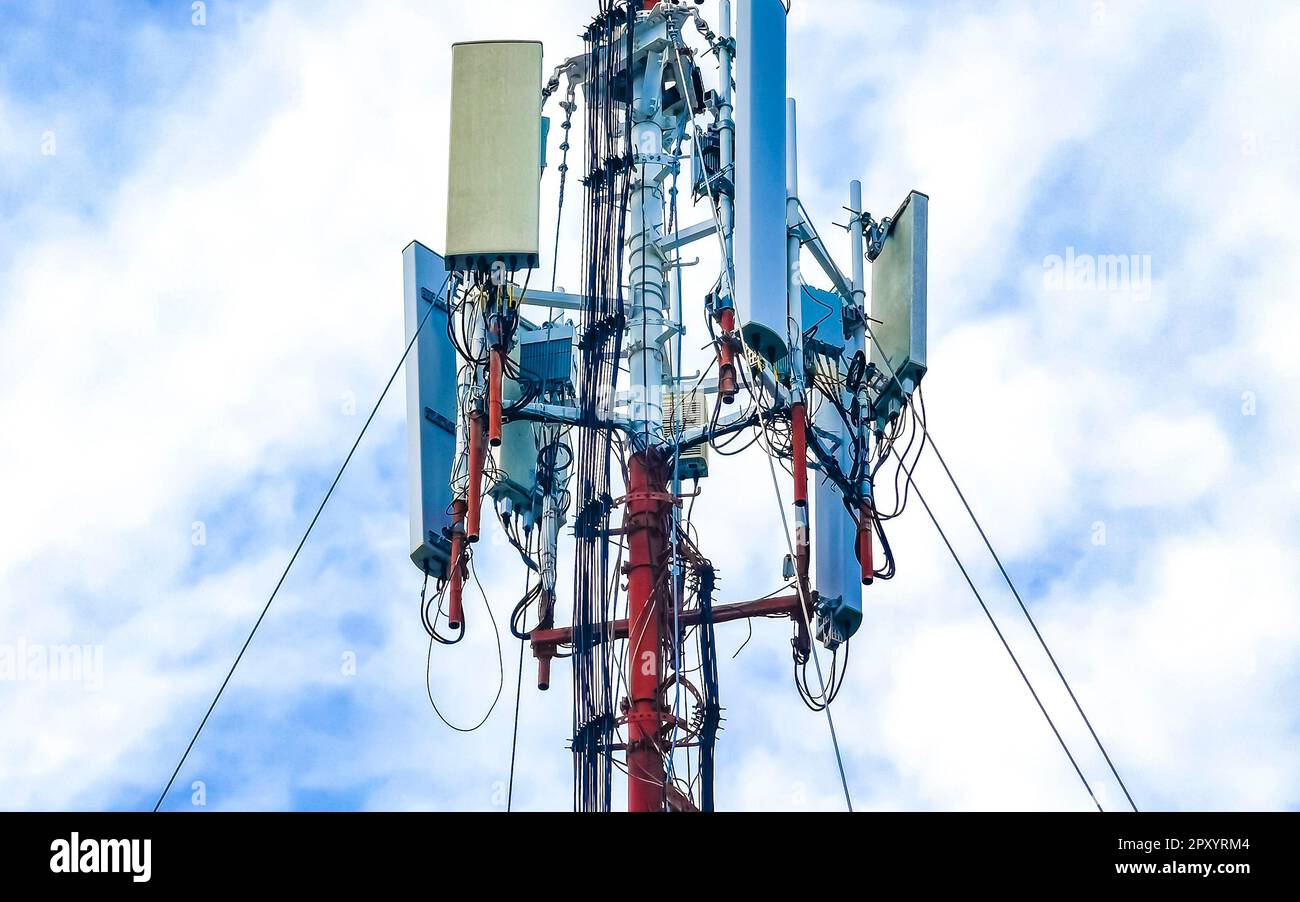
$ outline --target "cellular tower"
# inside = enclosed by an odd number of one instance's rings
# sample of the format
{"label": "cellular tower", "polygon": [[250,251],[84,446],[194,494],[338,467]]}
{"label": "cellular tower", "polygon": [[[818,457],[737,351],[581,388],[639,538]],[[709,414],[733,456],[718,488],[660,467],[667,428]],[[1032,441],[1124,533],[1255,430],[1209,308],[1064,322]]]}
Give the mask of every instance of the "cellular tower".
{"label": "cellular tower", "polygon": [[[840,269],[799,198],[796,105],[787,88],[787,3],[777,0],[720,0],[712,23],[699,4],[666,0],[597,0],[578,47],[547,78],[541,43],[487,40],[453,47],[446,245],[441,254],[414,242],[405,251],[412,559],[425,578],[423,618],[432,643],[455,644],[468,629],[465,596],[484,529],[502,530],[531,576],[509,619],[511,633],[532,651],[539,690],[549,689],[557,665],[573,671],[574,808],[611,811],[622,783],[632,812],[713,810],[714,752],[722,716],[715,629],[734,620],[787,621],[796,688],[813,711],[828,710],[843,679],[848,646],[862,621],[864,589],[896,572],[886,529],[905,501],[896,478],[914,438],[923,433],[916,395],[926,370],[928,197],[913,191],[891,216],[877,220],[864,210],[860,182],[846,184],[849,269]],[[701,535],[689,522],[713,469],[764,454],[775,493],[790,503],[764,532],[785,529],[784,587],[761,600],[720,600],[709,544],[735,537]],[[566,197],[581,192],[580,291],[538,285],[534,270],[554,267]],[[719,263],[711,288],[688,296],[682,281],[690,246]],[[542,249],[541,184],[558,178],[555,243]],[[696,375],[683,371],[684,341],[712,347],[710,366]],[[572,591],[557,591],[564,571],[572,574]],[[547,165],[556,143],[562,163]],[[736,523],[739,535],[759,525]]]}

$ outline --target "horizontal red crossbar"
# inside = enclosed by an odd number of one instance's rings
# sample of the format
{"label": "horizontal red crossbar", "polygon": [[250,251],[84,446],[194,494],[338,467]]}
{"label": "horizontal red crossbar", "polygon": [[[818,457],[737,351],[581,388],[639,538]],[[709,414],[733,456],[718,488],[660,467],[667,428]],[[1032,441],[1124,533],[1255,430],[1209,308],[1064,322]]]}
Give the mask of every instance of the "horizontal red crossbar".
{"label": "horizontal red crossbar", "polygon": [[[714,623],[718,624],[759,617],[774,617],[787,616],[793,619],[799,619],[800,600],[797,595],[776,597],[747,602],[716,606],[712,610]],[[573,643],[573,628],[534,631],[531,635],[531,642],[535,656],[553,656],[559,645]],[[617,620],[610,624],[614,641],[626,639],[629,633],[628,620]],[[697,608],[682,612],[680,620],[684,626],[694,626],[699,624],[702,612]]]}

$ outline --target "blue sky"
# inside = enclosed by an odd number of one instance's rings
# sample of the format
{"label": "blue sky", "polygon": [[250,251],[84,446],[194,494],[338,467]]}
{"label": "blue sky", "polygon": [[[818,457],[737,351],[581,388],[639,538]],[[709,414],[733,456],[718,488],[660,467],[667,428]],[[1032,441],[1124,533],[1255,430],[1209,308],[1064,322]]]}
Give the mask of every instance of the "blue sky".
{"label": "blue sky", "polygon": [[[791,87],[801,103],[801,181],[808,207],[846,266],[840,223],[850,178],[863,179],[868,209],[885,215],[914,187],[932,196],[930,425],[1142,807],[1293,809],[1300,805],[1300,756],[1294,700],[1300,661],[1297,440],[1294,286],[1300,282],[1290,216],[1300,199],[1300,162],[1290,148],[1300,117],[1291,53],[1300,19],[1282,2],[1230,13],[1210,3],[917,4],[794,0]],[[102,645],[103,685],[0,680],[0,808],[149,808],[402,349],[400,251],[414,237],[436,248],[442,239],[449,44],[471,38],[540,37],[550,66],[574,51],[591,3],[568,0],[537,9],[491,0],[470,20],[450,2],[209,2],[200,28],[189,3],[0,3],[0,413],[5,542],[0,543],[0,644]],[[428,708],[418,574],[406,559],[406,469],[399,382],[178,781],[169,808],[500,809],[508,766],[517,644],[503,643],[505,692],[488,726],[469,737],[450,732]],[[857,808],[1087,810],[1083,793],[919,506],[895,529],[900,579],[872,590],[836,718]],[[743,653],[744,627],[720,629],[727,724],[718,750],[720,808],[834,809],[843,804],[822,718],[804,710],[790,681],[786,627],[760,622]],[[696,517],[728,601],[763,595],[778,585],[784,542],[761,458],[715,467]],[[1109,808],[1123,801],[1063,697],[932,458],[916,475]],[[525,686],[516,803],[525,809],[569,807],[569,688],[562,668],[545,696]],[[430,686],[447,716],[462,724],[482,717],[498,687],[498,652],[479,599],[467,646],[434,655]],[[1072,247],[1078,255],[1151,257],[1151,285],[1050,288],[1043,264]],[[490,539],[481,555],[484,588],[500,622],[524,586],[521,568]],[[558,281],[576,288],[576,220],[563,239]],[[544,209],[554,209],[554,169],[543,186]],[[731,543],[737,524],[769,524]],[[686,345],[706,341],[697,315]]]}

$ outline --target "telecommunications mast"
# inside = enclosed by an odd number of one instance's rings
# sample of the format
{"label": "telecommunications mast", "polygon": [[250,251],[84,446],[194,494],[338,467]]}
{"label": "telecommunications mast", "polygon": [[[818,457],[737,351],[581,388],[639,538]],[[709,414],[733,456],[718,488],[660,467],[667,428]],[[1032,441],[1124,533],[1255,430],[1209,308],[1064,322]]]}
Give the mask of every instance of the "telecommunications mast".
{"label": "telecommunications mast", "polygon": [[[407,373],[413,560],[431,586],[423,616],[432,641],[454,645],[468,629],[463,594],[489,510],[531,574],[530,589],[510,616],[511,631],[532,648],[541,689],[549,688],[556,658],[567,658],[573,672],[574,807],[610,811],[616,778],[626,780],[629,811],[713,810],[713,751],[721,717],[714,628],[731,621],[776,617],[790,620],[796,686],[813,710],[828,708],[843,678],[846,647],[861,624],[863,587],[895,575],[886,524],[900,512],[896,497],[883,504],[874,491],[900,440],[918,433],[912,398],[925,373],[928,197],[913,192],[892,217],[877,221],[864,211],[858,181],[848,191],[852,267],[841,271],[799,201],[795,102],[787,97],[787,4],[780,0],[719,0],[715,31],[696,4],[671,0],[595,0],[582,52],[565,60],[544,83],[543,46],[534,42],[482,42],[454,47],[447,244],[442,255],[414,242],[404,252],[407,337],[415,342]],[[710,538],[691,531],[688,511],[709,471],[750,445],[789,483],[793,524],[784,589],[760,600],[715,604],[717,573],[706,555]],[[540,264],[540,185],[552,123],[542,115],[559,98],[562,208],[572,159],[582,187],[582,290],[572,294],[533,284]],[[694,243],[717,248],[718,276],[703,299],[681,296],[682,249]],[[682,335],[713,341],[714,365],[698,379],[681,373]],[[559,542],[565,528],[574,534],[574,560],[561,563]],[[572,599],[556,593],[561,566],[573,569]],[[822,271],[828,290],[803,279],[805,257]],[[684,753],[699,762],[690,781],[674,760]],[[704,211],[696,224],[678,218],[693,206]]]}

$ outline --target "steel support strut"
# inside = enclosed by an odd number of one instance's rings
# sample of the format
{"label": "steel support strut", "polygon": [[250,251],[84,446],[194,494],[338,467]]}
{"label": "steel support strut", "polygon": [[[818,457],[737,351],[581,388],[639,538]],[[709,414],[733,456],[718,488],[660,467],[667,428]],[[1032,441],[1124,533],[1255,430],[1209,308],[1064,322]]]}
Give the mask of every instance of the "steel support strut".
{"label": "steel support strut", "polygon": [[808,503],[807,427],[807,413],[806,404],[801,401],[791,405],[792,449],[792,464],[794,483],[794,502],[797,507],[805,508]]}
{"label": "steel support strut", "polygon": [[719,395],[725,404],[733,404],[738,390],[735,351],[738,342],[735,336],[735,309],[728,307],[719,312],[717,318],[721,333],[717,341],[717,355],[719,371],[718,386]]}
{"label": "steel support strut", "polygon": [[481,410],[475,410],[469,414],[469,473],[466,518],[466,538],[469,543],[477,543],[480,537],[483,475],[486,455],[487,433],[487,418]]}
{"label": "steel support strut", "polygon": [[661,650],[664,609],[667,537],[664,533],[672,498],[666,492],[668,472],[654,451],[633,454],[629,462],[629,480],[624,523],[628,546],[629,562],[626,567],[629,605],[628,682],[630,695],[627,722],[628,808],[630,812],[662,812],[665,800],[665,776],[661,736],[666,714],[661,702],[662,668]]}
{"label": "steel support strut", "polygon": [[[866,337],[867,317],[865,283],[865,249],[864,220],[861,183],[855,180],[850,185],[850,232],[853,262],[853,322],[847,351],[855,357],[860,354],[869,359]],[[860,497],[857,543],[857,554],[861,570],[861,583],[866,586],[873,585],[875,572],[873,555],[874,527],[874,499],[870,467],[863,467],[859,489]],[[843,402],[861,411],[858,427],[847,438],[861,460],[870,460],[870,432],[867,425],[871,403],[865,385],[859,387],[856,397],[846,395]]]}
{"label": "steel support strut", "polygon": [[858,553],[861,569],[861,581],[863,585],[868,586],[872,585],[874,581],[873,538],[874,515],[871,502],[868,500],[861,503],[859,515],[858,544]]}
{"label": "steel support strut", "polygon": [[490,352],[489,377],[489,416],[488,435],[489,445],[494,448],[500,447],[502,443],[503,411],[502,386],[503,380],[503,350],[499,345],[493,347]]}
{"label": "steel support strut", "polygon": [[806,377],[802,309],[803,282],[801,272],[801,256],[802,244],[799,232],[802,216],[798,195],[797,119],[795,100],[786,98],[787,285],[787,326],[790,355],[792,404],[791,413],[793,493],[796,530],[795,543],[795,566],[801,590],[807,597],[812,589],[809,580],[811,538],[808,505],[807,423]]}
{"label": "steel support strut", "polygon": [[451,544],[450,563],[448,572],[449,582],[448,619],[449,627],[453,630],[460,629],[464,624],[463,609],[463,588],[466,569],[466,561],[465,557],[466,543],[465,521],[467,506],[465,501],[459,499],[452,503],[453,521],[451,533]]}
{"label": "steel support strut", "polygon": [[[712,610],[712,620],[715,626],[755,618],[787,618],[799,622],[807,613],[798,594],[764,598],[754,601],[715,606]],[[573,639],[573,627],[534,630],[529,636],[536,656],[540,657],[545,654],[555,655],[560,646],[572,644]],[[599,643],[627,639],[630,633],[628,620],[609,621],[592,639]],[[684,629],[700,624],[700,609],[694,608],[680,613],[680,624]]]}

